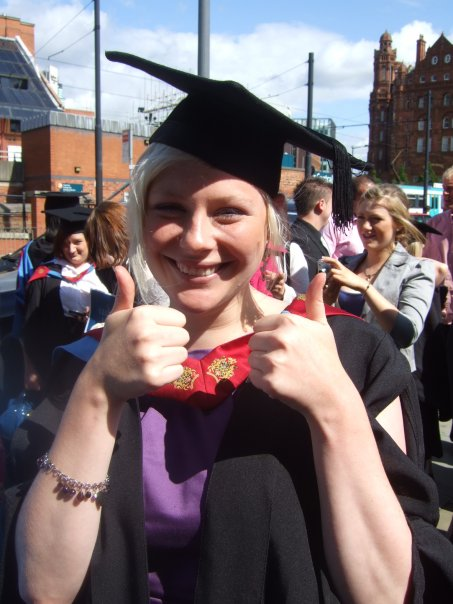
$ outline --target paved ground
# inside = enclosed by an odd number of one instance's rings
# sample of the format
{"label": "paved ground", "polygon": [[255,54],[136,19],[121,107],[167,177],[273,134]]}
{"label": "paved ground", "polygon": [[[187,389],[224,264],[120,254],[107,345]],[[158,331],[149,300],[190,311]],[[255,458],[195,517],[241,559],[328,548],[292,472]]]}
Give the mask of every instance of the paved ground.
{"label": "paved ground", "polygon": [[438,526],[442,531],[447,531],[453,516],[453,443],[450,439],[450,432],[452,425],[452,421],[447,422],[440,422],[440,427],[443,444],[443,457],[439,459],[434,458],[432,469],[435,480],[439,490],[440,506],[440,518]]}

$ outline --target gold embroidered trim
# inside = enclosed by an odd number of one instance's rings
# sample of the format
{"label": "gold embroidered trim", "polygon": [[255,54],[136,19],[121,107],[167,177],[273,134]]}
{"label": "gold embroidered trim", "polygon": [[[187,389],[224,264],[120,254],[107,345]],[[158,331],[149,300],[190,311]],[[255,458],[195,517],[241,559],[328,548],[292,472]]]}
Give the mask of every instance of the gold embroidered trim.
{"label": "gold embroidered trim", "polygon": [[191,390],[194,388],[194,384],[199,375],[195,370],[189,367],[184,367],[183,373],[178,379],[173,382],[175,389],[180,390]]}
{"label": "gold embroidered trim", "polygon": [[219,357],[212,362],[209,366],[206,373],[214,378],[218,382],[223,379],[228,379],[232,378],[236,370],[237,364],[237,360],[231,357]]}

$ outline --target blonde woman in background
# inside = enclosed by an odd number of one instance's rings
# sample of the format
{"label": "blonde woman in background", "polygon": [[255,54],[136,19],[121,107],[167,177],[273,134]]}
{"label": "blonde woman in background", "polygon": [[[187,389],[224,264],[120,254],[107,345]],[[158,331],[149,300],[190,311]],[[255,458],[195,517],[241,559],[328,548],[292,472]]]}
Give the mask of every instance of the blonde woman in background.
{"label": "blonde woman in background", "polygon": [[422,331],[433,298],[435,283],[435,270],[433,262],[411,256],[405,248],[409,242],[418,241],[423,242],[424,237],[413,223],[406,205],[404,192],[395,185],[384,184],[375,186],[366,191],[358,207],[357,218],[358,229],[365,249],[362,254],[344,257],[340,260],[324,258],[331,266],[325,291],[325,302],[333,303],[370,323],[378,325],[391,336],[409,362],[411,370],[416,371],[413,346]]}

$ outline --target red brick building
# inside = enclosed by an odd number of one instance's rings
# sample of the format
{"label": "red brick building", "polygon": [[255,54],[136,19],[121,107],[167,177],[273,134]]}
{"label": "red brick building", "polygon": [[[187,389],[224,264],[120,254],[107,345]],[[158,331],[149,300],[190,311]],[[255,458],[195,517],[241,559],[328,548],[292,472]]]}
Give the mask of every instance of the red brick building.
{"label": "red brick building", "polygon": [[374,56],[374,82],[369,104],[370,116],[370,134],[368,160],[374,164],[377,176],[385,180],[409,183],[423,182],[426,159],[426,133],[429,126],[429,141],[428,164],[430,180],[439,180],[444,170],[453,164],[453,44],[442,34],[434,44],[426,50],[426,41],[420,36],[415,49],[415,64],[412,68],[397,60],[397,50],[392,48],[392,37],[386,32],[380,37],[380,46]]}
{"label": "red brick building", "polygon": [[[34,25],[13,17],[0,16],[0,46],[8,56],[0,67],[0,255],[11,252],[21,246],[30,238],[44,232],[43,206],[48,192],[68,192],[83,193],[82,200],[94,203],[96,191],[95,120],[90,112],[65,110],[56,89],[34,63]],[[125,123],[103,119],[102,124],[102,179],[103,199],[121,199],[130,176],[129,153],[125,156],[124,133],[132,131],[132,165],[136,162],[145,149],[145,141],[155,128],[148,123]],[[284,151],[295,154],[294,167],[282,170],[281,190],[289,196],[305,175],[302,167],[304,156],[287,145]],[[320,159],[313,155],[313,168],[319,170]]]}

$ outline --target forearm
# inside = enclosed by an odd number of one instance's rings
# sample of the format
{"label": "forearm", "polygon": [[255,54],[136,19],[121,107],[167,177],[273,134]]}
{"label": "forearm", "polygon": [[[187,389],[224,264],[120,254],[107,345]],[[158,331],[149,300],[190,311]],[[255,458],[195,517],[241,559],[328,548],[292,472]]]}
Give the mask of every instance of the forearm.
{"label": "forearm", "polygon": [[[19,581],[22,597],[28,601],[72,602],[79,590],[88,568],[98,533],[101,510],[94,501],[78,501],[75,497],[69,500],[58,497],[56,478],[51,474],[39,472],[33,483],[20,512],[16,533],[16,547],[19,571]],[[92,381],[90,371],[84,370],[75,386],[53,445],[48,455],[56,467],[70,477],[85,483],[98,483],[105,480],[108,470],[121,410],[120,406],[110,408],[103,392]]]}
{"label": "forearm", "polygon": [[320,494],[324,544],[329,569],[342,601],[357,603],[371,602],[395,604],[404,602],[410,580],[412,551],[411,533],[400,505],[387,479],[363,403],[351,383],[351,389],[342,389],[341,398],[336,405],[329,408],[329,414],[319,418],[308,418],[312,436],[315,464]]}
{"label": "forearm", "polygon": [[362,290],[365,300],[382,328],[389,334],[392,330],[399,312],[397,307],[390,302],[369,282]]}

